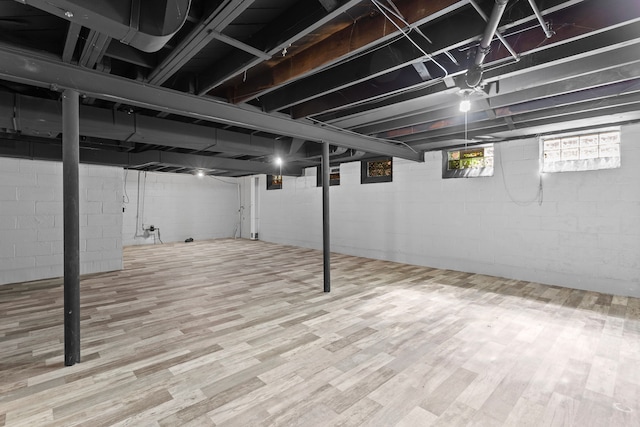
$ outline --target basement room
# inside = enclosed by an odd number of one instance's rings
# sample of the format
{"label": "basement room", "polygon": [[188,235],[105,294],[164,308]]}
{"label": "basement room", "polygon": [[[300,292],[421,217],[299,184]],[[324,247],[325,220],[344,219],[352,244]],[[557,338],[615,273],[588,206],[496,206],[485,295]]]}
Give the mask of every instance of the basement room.
{"label": "basement room", "polygon": [[473,426],[640,426],[640,1],[629,0],[0,0],[0,426],[368,426],[372,427]]}

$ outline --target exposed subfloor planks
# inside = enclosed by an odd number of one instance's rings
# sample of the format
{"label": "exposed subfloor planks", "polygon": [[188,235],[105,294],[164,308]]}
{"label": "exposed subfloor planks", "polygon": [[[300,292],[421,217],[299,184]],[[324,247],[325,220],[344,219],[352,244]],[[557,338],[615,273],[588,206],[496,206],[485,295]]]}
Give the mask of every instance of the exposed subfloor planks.
{"label": "exposed subfloor planks", "polygon": [[322,252],[255,241],[225,239],[212,241],[124,248],[125,269],[118,272],[84,276],[81,285],[82,364],[63,367],[62,284],[61,279],[0,286],[0,426],[30,425],[273,426],[451,426],[458,425],[517,426],[531,425],[640,426],[640,300],[539,284],[333,254],[331,294],[322,293]]}

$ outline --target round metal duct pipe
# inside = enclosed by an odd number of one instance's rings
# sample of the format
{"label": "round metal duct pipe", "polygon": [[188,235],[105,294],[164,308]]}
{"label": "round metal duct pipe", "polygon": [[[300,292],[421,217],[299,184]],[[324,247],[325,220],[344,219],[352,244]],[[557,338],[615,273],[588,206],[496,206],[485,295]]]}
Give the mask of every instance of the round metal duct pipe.
{"label": "round metal duct pipe", "polygon": [[19,0],[24,3],[108,36],[145,52],[155,52],[161,49],[182,26],[187,19],[191,0],[131,0],[127,1],[117,0]]}
{"label": "round metal duct pipe", "polygon": [[492,12],[477,50],[474,63],[467,72],[465,78],[467,85],[472,88],[480,84],[482,77],[482,65],[490,50],[490,46],[494,36],[495,36],[499,23],[506,8],[508,0],[496,0]]}

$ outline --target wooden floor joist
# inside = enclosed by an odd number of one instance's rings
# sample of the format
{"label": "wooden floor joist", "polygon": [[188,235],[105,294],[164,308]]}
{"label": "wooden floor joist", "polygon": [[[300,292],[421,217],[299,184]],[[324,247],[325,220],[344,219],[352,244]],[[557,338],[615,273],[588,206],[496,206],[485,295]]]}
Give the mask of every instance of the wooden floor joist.
{"label": "wooden floor joist", "polygon": [[225,239],[205,242],[126,247],[124,271],[84,276],[81,283],[82,364],[63,367],[62,280],[48,280],[0,287],[0,426],[48,425],[271,426],[442,426],[465,425],[510,426],[537,425],[638,426],[640,408],[640,300],[526,282],[334,254],[332,260],[333,291],[322,293],[322,253],[318,251],[253,241]]}

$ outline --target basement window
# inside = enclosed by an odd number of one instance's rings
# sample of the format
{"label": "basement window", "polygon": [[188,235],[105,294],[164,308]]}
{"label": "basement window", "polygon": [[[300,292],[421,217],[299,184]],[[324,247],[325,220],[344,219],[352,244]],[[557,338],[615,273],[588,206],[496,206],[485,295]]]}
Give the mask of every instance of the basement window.
{"label": "basement window", "polygon": [[493,144],[487,144],[485,145],[480,145],[469,148],[448,149],[443,151],[443,165],[442,178],[468,178],[493,176],[494,172],[494,148]]}
{"label": "basement window", "polygon": [[267,175],[267,190],[271,190],[282,189],[282,175]]}
{"label": "basement window", "polygon": [[383,158],[373,159],[361,162],[361,184],[369,183],[388,182],[392,182],[392,166],[393,162],[391,157],[387,157]]}
{"label": "basement window", "polygon": [[542,172],[556,172],[579,171],[619,168],[621,163],[620,158],[620,129],[616,127],[587,131],[589,132],[571,133],[540,137]]}
{"label": "basement window", "polygon": [[[340,165],[336,166],[330,166],[330,186],[340,185]],[[322,179],[322,167],[318,165],[317,170],[317,187],[322,187],[323,184]]]}

